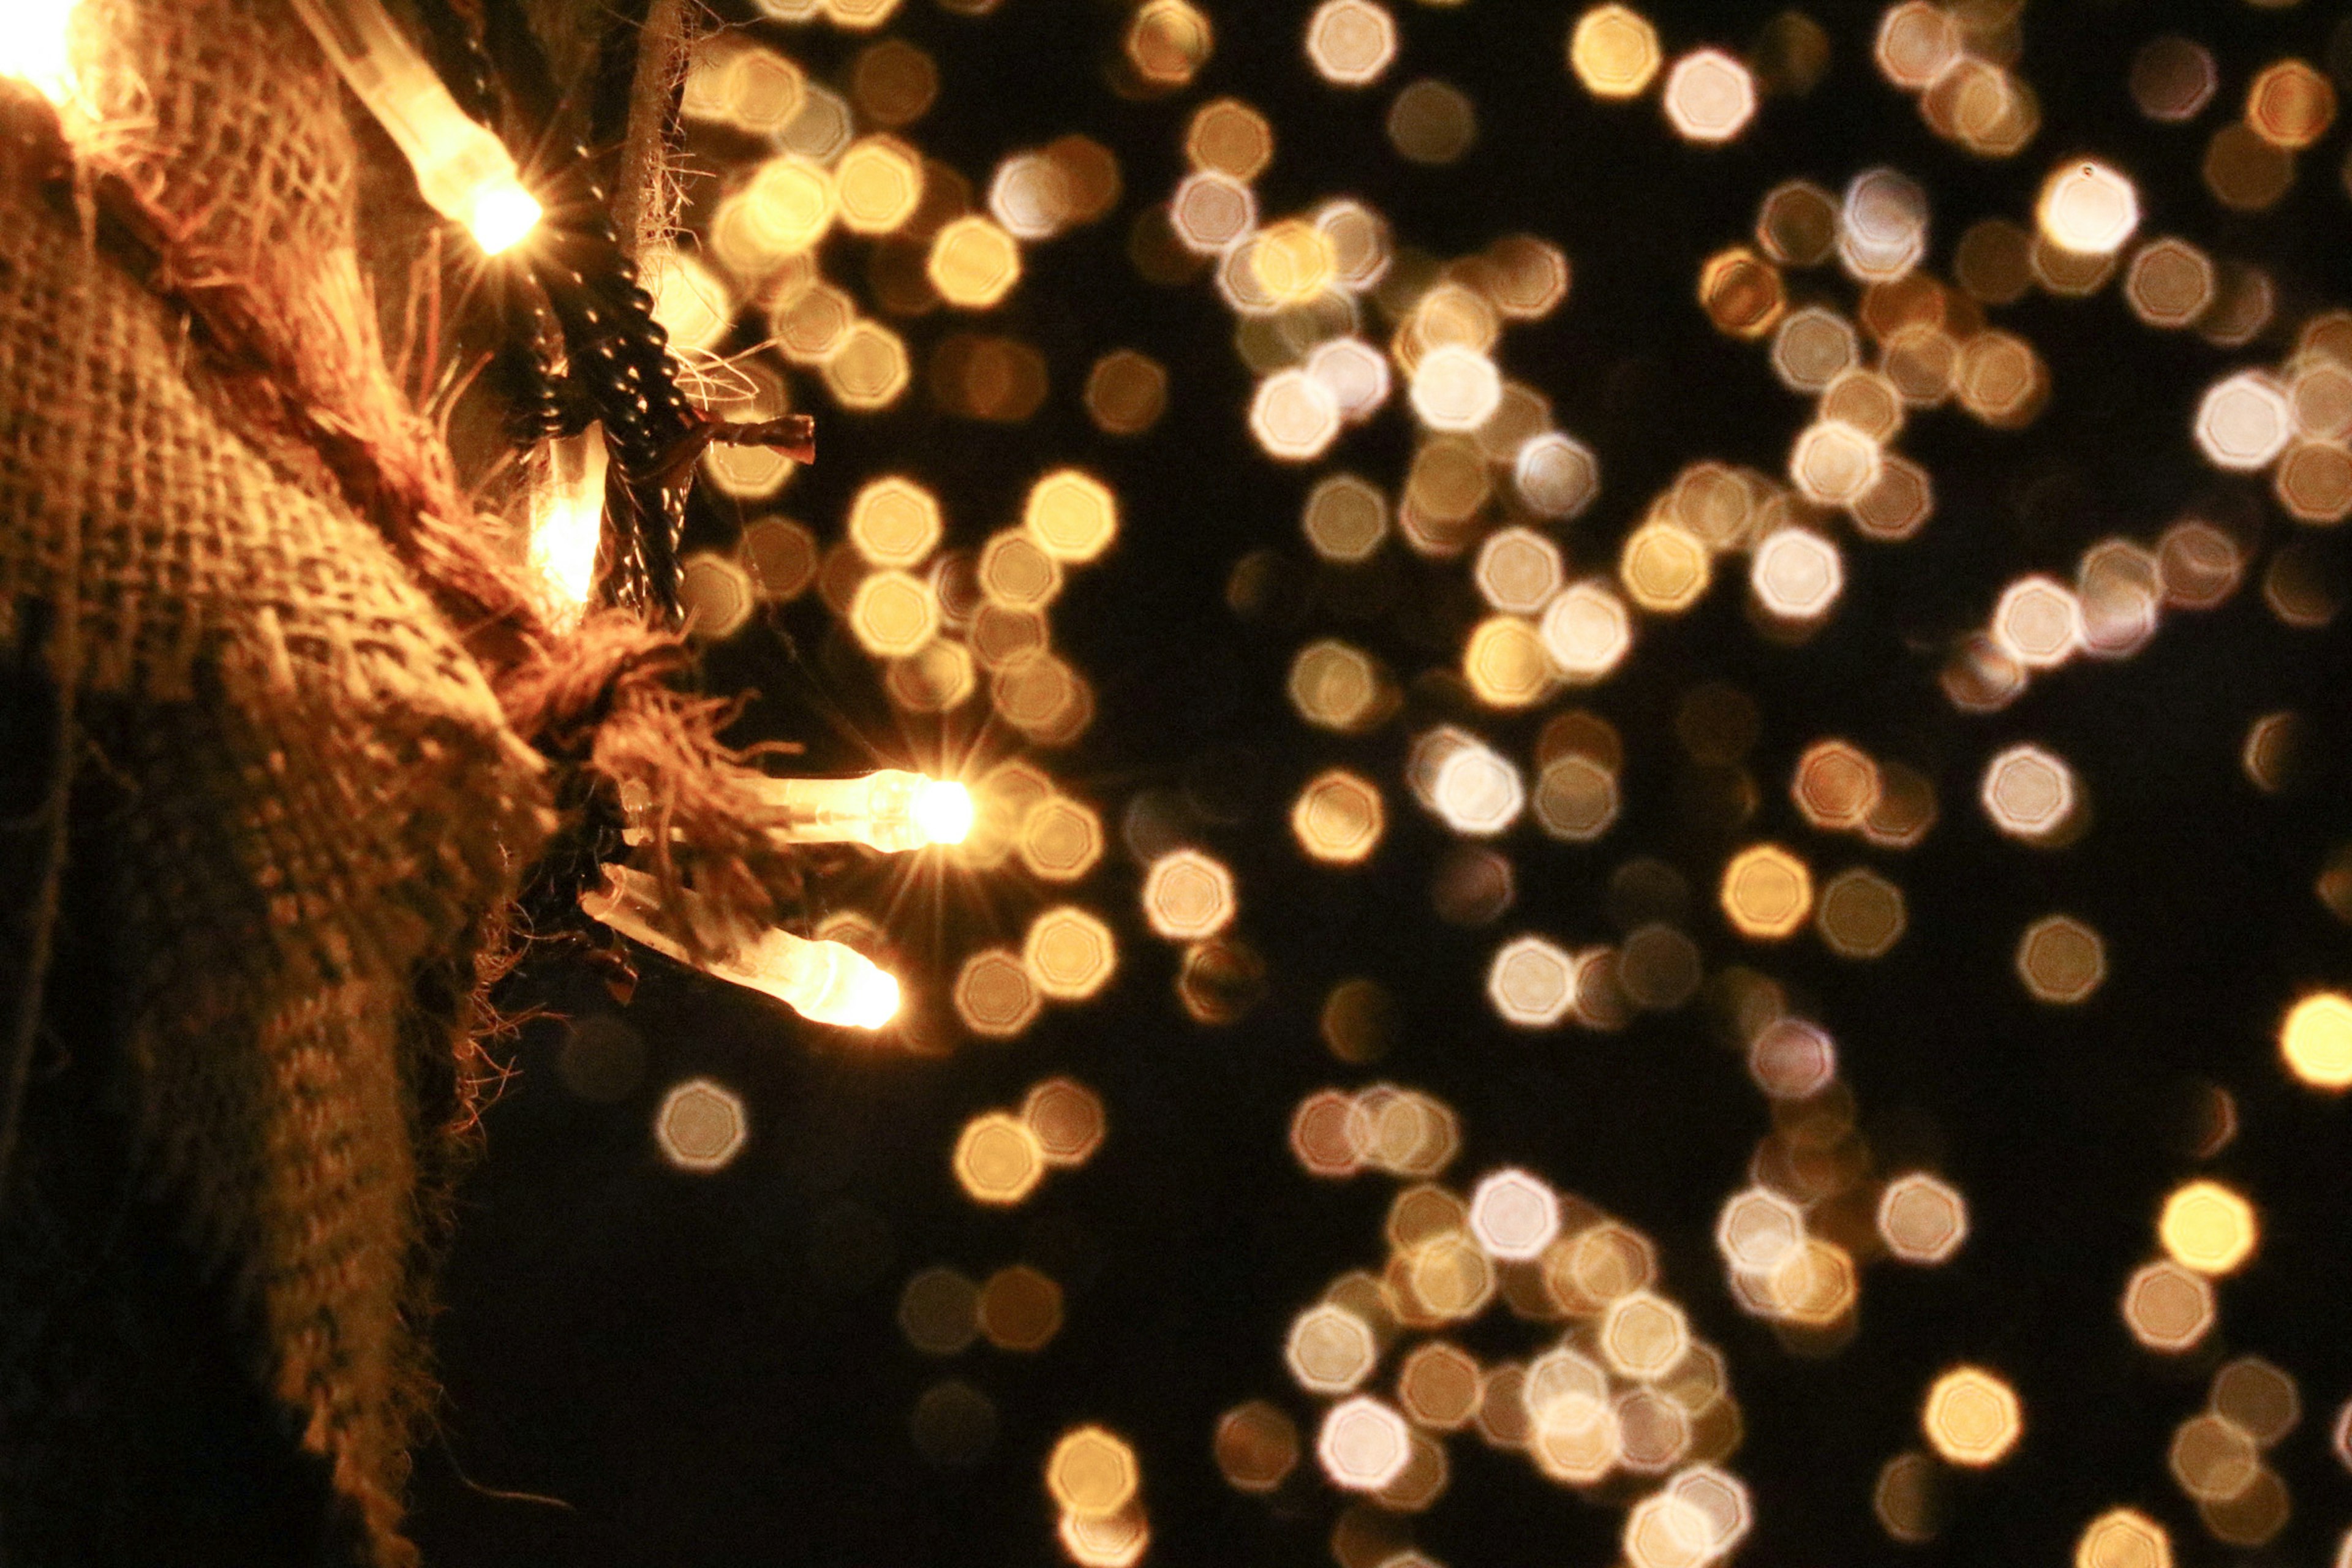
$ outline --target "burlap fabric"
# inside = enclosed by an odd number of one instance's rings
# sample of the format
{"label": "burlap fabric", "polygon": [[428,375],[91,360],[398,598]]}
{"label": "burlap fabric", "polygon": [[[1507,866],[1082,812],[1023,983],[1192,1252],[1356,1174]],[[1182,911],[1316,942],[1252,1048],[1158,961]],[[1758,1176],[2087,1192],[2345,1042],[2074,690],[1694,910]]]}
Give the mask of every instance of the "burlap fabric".
{"label": "burlap fabric", "polygon": [[[543,763],[513,733],[489,681],[419,576],[416,542],[393,540],[353,498],[349,466],[194,348],[184,310],[192,257],[236,270],[275,316],[258,331],[317,347],[274,384],[331,425],[347,409],[383,406],[384,358],[354,255],[354,142],[337,80],[282,0],[83,0],[80,24],[101,36],[142,117],[107,154],[174,232],[177,275],[138,278],[93,240],[89,223],[20,181],[0,192],[0,653],[20,671],[19,701],[0,701],[0,751],[35,756],[56,700],[74,708],[79,738],[47,761],[28,799],[69,777],[73,822],[38,1072],[0,1214],[0,1561],[39,1563],[140,1548],[121,1535],[151,1450],[114,1353],[175,1355],[172,1314],[219,1310],[271,1429],[323,1470],[326,1513],[292,1560],[400,1563],[414,1557],[398,1531],[411,1401],[418,1163],[446,1111],[452,1030],[462,1028],[468,931],[512,889],[550,828]],[[43,920],[37,875],[2,892],[13,952],[27,955]],[[144,1283],[155,1294],[143,1330],[97,1323],[83,1301]],[[20,864],[46,865],[38,812],[10,822]],[[191,1266],[142,1251],[153,1215]],[[411,431],[359,432],[355,439],[430,455]]]}

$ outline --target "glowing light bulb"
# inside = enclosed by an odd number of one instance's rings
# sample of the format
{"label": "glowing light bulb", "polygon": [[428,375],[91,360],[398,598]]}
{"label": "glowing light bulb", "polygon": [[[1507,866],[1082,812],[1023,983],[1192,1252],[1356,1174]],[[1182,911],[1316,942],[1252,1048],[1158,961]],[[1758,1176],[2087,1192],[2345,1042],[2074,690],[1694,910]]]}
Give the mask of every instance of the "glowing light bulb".
{"label": "glowing light bulb", "polygon": [[63,107],[75,96],[77,85],[68,50],[68,33],[76,0],[23,0],[8,6],[5,27],[0,26],[0,73],[26,81],[55,104]]}
{"label": "glowing light bulb", "polygon": [[837,942],[810,941],[772,927],[748,934],[716,924],[695,894],[685,892],[679,916],[691,923],[712,955],[698,962],[684,944],[656,923],[674,917],[664,914],[657,881],[646,873],[607,864],[603,885],[581,897],[583,911],[639,943],[722,980],[772,995],[814,1023],[873,1030],[886,1025],[898,1012],[901,994],[898,980],[854,950]]}
{"label": "glowing light bulb", "polygon": [[958,783],[932,780],[905,770],[886,770],[861,776],[837,779],[771,779],[761,782],[761,794],[784,819],[773,831],[784,841],[796,843],[850,842],[891,853],[961,841],[972,826],[973,808],[968,790]]}
{"label": "glowing light bulb", "polygon": [[519,242],[535,227],[542,213],[539,203],[522,184],[515,163],[498,136],[463,113],[433,70],[376,0],[295,0],[295,8],[345,81],[405,154],[425,200],[442,215],[467,226],[485,252],[495,254]]}
{"label": "glowing light bulb", "polygon": [[558,621],[576,621],[591,597],[601,540],[607,454],[600,425],[592,425],[582,434],[549,442],[551,465],[548,480],[534,496],[530,563],[544,584]]}

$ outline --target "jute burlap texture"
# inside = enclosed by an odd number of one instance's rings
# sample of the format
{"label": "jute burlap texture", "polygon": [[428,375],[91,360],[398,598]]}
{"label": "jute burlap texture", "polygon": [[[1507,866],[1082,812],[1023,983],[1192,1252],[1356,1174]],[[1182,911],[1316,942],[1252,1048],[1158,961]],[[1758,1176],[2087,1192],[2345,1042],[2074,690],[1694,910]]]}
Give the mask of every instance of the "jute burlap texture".
{"label": "jute burlap texture", "polygon": [[[243,372],[207,362],[173,299],[207,287],[190,258],[234,271],[265,309],[259,336],[307,348],[275,368],[276,391],[330,426],[385,406],[383,358],[354,255],[353,139],[337,81],[282,0],[83,0],[80,23],[104,37],[145,116],[108,154],[173,235],[177,276],[137,278],[93,242],[89,224],[21,182],[0,193],[0,647],[39,660],[79,710],[82,740],[60,763],[102,778],[121,806],[104,816],[104,864],[66,867],[105,880],[68,901],[110,929],[109,1096],[126,1127],[130,1169],[182,1219],[185,1242],[224,1289],[254,1378],[360,1521],[363,1560],[407,1562],[399,1500],[405,1474],[418,1152],[434,1136],[417,1086],[446,1065],[457,1018],[420,1015],[418,980],[461,960],[468,931],[510,893],[550,828],[543,763],[511,731],[490,681],[420,580],[418,541],[389,539],[310,426],[273,418]],[[358,443],[411,454],[375,478],[383,486],[446,487],[415,431],[357,429]]]}

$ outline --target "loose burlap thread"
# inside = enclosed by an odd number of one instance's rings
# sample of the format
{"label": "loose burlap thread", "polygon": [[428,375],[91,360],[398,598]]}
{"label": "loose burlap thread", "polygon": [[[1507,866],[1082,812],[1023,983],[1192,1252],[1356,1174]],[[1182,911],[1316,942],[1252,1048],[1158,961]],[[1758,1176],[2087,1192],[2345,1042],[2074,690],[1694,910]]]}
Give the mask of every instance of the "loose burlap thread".
{"label": "loose burlap thread", "polygon": [[92,171],[137,210],[152,252],[145,273],[98,241],[85,178],[80,212],[18,178],[0,198],[0,647],[38,658],[79,710],[79,749],[58,764],[102,773],[114,806],[79,906],[113,929],[109,1093],[126,1127],[131,1170],[181,1218],[187,1245],[222,1284],[256,1379],[357,1521],[360,1561],[413,1562],[400,1526],[410,1424],[425,1386],[415,1344],[420,1149],[430,1159],[482,921],[511,896],[554,827],[555,773],[527,737],[561,763],[651,782],[716,868],[709,890],[748,907],[779,874],[740,769],[715,743],[716,710],[668,691],[675,641],[608,614],[570,645],[554,638],[516,569],[478,542],[443,443],[392,384],[356,255],[353,134],[340,84],[283,0],[83,0],[78,15],[140,105],[138,123],[114,128]]}

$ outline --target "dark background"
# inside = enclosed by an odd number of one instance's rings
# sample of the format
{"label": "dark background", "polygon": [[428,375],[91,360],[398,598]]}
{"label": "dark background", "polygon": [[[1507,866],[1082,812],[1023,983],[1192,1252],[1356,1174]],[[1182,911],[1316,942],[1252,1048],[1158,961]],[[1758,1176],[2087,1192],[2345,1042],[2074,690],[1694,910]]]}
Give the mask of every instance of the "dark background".
{"label": "dark background", "polygon": [[[1276,1508],[1226,1488],[1208,1447],[1220,1412],[1262,1395],[1313,1419],[1280,1364],[1288,1319],[1342,1268],[1378,1266],[1389,1178],[1310,1182],[1285,1149],[1286,1119],[1304,1092],[1388,1078],[1444,1097],[1466,1133],[1454,1181],[1522,1162],[1654,1237],[1667,1287],[1728,1356],[1759,1521],[1744,1562],[2064,1562],[2091,1515],[2127,1502],[2168,1522],[2182,1562],[2324,1562],[2352,1510],[2326,1430],[2352,1386],[2347,1105],[2285,1079],[2273,1030],[2294,995],[2352,977],[2344,932],[2311,889],[2347,823],[2344,632],[2284,626],[2257,591],[2269,552],[2299,535],[2336,571],[2341,541],[2287,523],[2261,488],[2204,468],[2186,436],[2197,396],[2225,368],[2276,361],[2301,315],[2347,294],[2342,129],[2304,156],[2294,191],[2269,214],[2231,216],[2199,184],[2196,159],[2263,63],[2326,57],[2336,9],[2039,5],[2026,15],[2020,71],[2041,95],[2042,132],[2020,158],[1982,163],[1937,140],[1868,60],[1877,7],[1816,5],[1833,59],[1809,95],[1772,99],[1730,147],[1690,148],[1643,101],[1599,105],[1562,68],[1569,6],[1395,4],[1404,54],[1377,88],[1333,89],[1301,58],[1302,4],[1213,5],[1215,56],[1186,92],[1135,102],[1106,84],[1125,11],[1089,0],[1011,0],[984,19],[911,0],[888,26],[940,61],[939,102],[906,135],[982,186],[999,157],[1076,130],[1118,154],[1125,193],[1110,218],[1025,250],[1025,280],[983,325],[1032,342],[1052,367],[1046,403],[1013,427],[948,418],[921,395],[923,349],[955,322],[906,322],[919,387],[878,416],[829,412],[812,377],[793,384],[823,422],[824,455],[781,500],[829,542],[866,478],[908,471],[940,494],[958,545],[1011,521],[1036,474],[1072,462],[1117,489],[1122,537],[1055,605],[1055,641],[1096,686],[1099,715],[1081,742],[1039,760],[1106,818],[1112,850],[1076,895],[1119,930],[1119,978],[1093,1004],[1052,1009],[1019,1039],[924,1055],[830,1032],[653,960],[625,1010],[586,971],[548,963],[529,984],[577,1021],[618,1014],[644,1048],[637,1087],[609,1104],[568,1090],[557,1065],[571,1025],[532,1024],[462,1205],[437,1349],[449,1392],[442,1436],[419,1457],[417,1534],[433,1564],[1056,1562],[1040,1463],[1065,1426],[1101,1421],[1136,1444],[1159,1563],[1322,1561],[1339,1496],[1309,1485]],[[1281,691],[1288,657],[1309,636],[1349,636],[1407,675],[1450,662],[1474,611],[1463,566],[1391,554],[1369,617],[1318,581],[1296,521],[1313,479],[1343,465],[1394,487],[1412,437],[1397,405],[1312,466],[1267,460],[1243,423],[1251,384],[1213,289],[1145,284],[1124,251],[1133,216],[1173,188],[1191,110],[1222,93],[1255,104],[1278,137],[1258,194],[1268,218],[1355,194],[1440,258],[1523,230],[1558,242],[1576,268],[1568,304],[1496,351],[1602,459],[1602,498],[1561,536],[1578,570],[1607,569],[1618,539],[1685,462],[1709,457],[1778,472],[1809,407],[1773,382],[1761,348],[1717,336],[1692,300],[1699,260],[1745,235],[1771,184],[1893,164],[1931,193],[1934,269],[1977,217],[2021,219],[2054,158],[2096,151],[2139,182],[2146,235],[2173,232],[2273,273],[2280,325],[2241,352],[2141,327],[2112,285],[2087,301],[2032,296],[1991,316],[2043,353],[2055,395],[2021,435],[1916,413],[1900,446],[1935,475],[1937,515],[1907,546],[1847,542],[1848,590],[1829,628],[1794,649],[1756,637],[1728,571],[1693,614],[1650,623],[1618,676],[1579,697],[1625,736],[1624,815],[1591,847],[1511,831],[1517,907],[1484,930],[1438,920],[1429,884],[1451,841],[1401,788],[1410,735],[1449,712],[1424,695],[1376,735],[1342,741],[1299,723]],[[1482,994],[1486,958],[1523,928],[1576,945],[1610,941],[1609,875],[1644,854],[1682,870],[1708,970],[1747,962],[1780,979],[1832,1032],[1873,1143],[1941,1169],[1969,1197],[1974,1235],[1943,1268],[1867,1268],[1857,1337],[1828,1359],[1798,1359],[1732,1302],[1710,1236],[1769,1113],[1696,1005],[1610,1035],[1506,1030]],[[2084,547],[2111,533],[2149,542],[2189,505],[2219,498],[2263,519],[2249,585],[2216,612],[2175,614],[2137,658],[2072,665],[1993,716],[1958,714],[1934,684],[1942,653],[2021,572],[2070,576]],[[1705,680],[1735,684],[1761,711],[1750,837],[1780,837],[1827,870],[1874,863],[1907,893],[1909,934],[1878,963],[1740,942],[1712,907],[1727,838],[1700,820],[1674,712]],[[2300,1379],[2305,1419],[2272,1458],[2294,1496],[2294,1521],[2263,1552],[2215,1546],[2164,1470],[2164,1446],[2221,1359],[2252,1350]],[[822,768],[925,748],[813,596],[711,650],[711,686],[763,693],[738,738],[800,738]],[[1149,790],[1234,869],[1267,994],[1234,1026],[1195,1025],[1173,994],[1178,952],[1144,930],[1119,815]],[[2221,1290],[2221,1328],[2179,1363],[2137,1348],[2116,1310],[2165,1192],[2200,1169],[2242,1186],[2263,1211],[2262,1252]],[[1454,1486],[1412,1533],[1454,1568],[1611,1562],[1623,1512],[1582,1501],[1471,1438],[1450,1444]],[[1959,1359],[1999,1367],[2025,1400],[2026,1438],[2006,1464],[1955,1481],[1935,1544],[1890,1543],[1870,1511],[1878,1467],[1916,1442],[1923,1387]],[[1108,1101],[1107,1146],[1009,1212],[971,1205],[948,1170],[956,1130],[1054,1071],[1080,1077]],[[1040,1354],[919,1355],[893,1318],[906,1277],[941,1261],[978,1278],[1025,1257],[1064,1283],[1067,1322]],[[1797,753],[1836,734],[1936,779],[1942,819],[1919,849],[1895,853],[1808,832],[1786,794]],[[2021,738],[2052,745],[2088,784],[2095,826],[2071,849],[2042,854],[1998,837],[1973,799],[1984,758]],[[1381,782],[1391,826],[1369,868],[1310,868],[1285,824],[1298,784],[1341,762]],[[746,1097],[751,1142],[716,1176],[669,1171],[648,1131],[663,1090],[702,1073]],[[965,950],[1017,936],[1045,895],[1013,869],[914,897],[904,918],[939,933],[937,985]],[[2011,969],[2018,930],[2061,909],[2105,933],[2112,976],[2085,1007],[2035,1006]],[[2143,121],[2124,79],[2139,44],[2177,27],[2220,57],[2222,90],[2190,127]],[[1380,129],[1394,90],[1431,74],[1471,94],[1480,140],[1453,168],[1405,163]],[[1169,367],[1169,414],[1139,440],[1097,434],[1080,401],[1087,365],[1126,346]],[[908,1436],[916,1397],[947,1375],[987,1392],[1000,1426],[979,1464],[934,1468]],[[1329,985],[1376,974],[1404,1010],[1397,1047],[1369,1069],[1333,1060],[1315,1029]],[[2284,708],[2311,725],[2302,787],[2264,797],[2238,763],[2248,722]],[[1666,50],[1748,45],[1773,6],[1655,12]],[[868,37],[761,25],[755,34],[835,80]],[[2236,1096],[2238,1139],[2200,1163],[2180,1128],[2206,1085]],[[1251,551],[1276,552],[1280,588],[1252,617],[1228,607],[1227,577]],[[1500,1321],[1465,1337],[1487,1354],[1529,1354],[1541,1331]],[[1546,710],[1476,723],[1522,758]],[[859,243],[835,237],[826,272],[862,293]]]}

